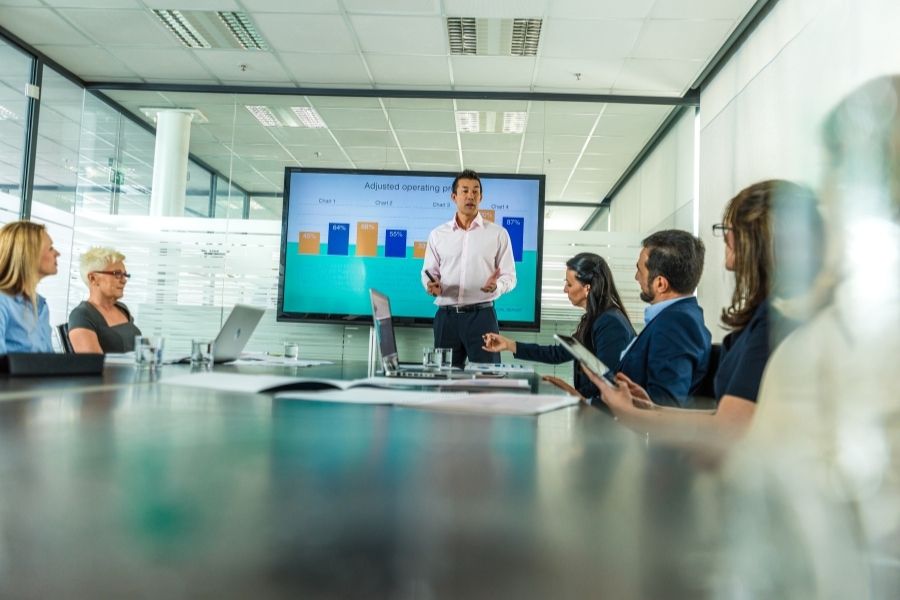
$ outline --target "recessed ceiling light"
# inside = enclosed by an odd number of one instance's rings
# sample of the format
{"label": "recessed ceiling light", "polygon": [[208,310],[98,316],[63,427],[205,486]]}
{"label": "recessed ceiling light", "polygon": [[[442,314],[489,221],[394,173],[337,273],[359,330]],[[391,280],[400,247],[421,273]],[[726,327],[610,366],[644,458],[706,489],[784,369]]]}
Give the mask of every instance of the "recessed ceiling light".
{"label": "recessed ceiling light", "polygon": [[455,111],[456,128],[459,133],[476,133],[480,131],[480,115],[478,111]]}
{"label": "recessed ceiling light", "polygon": [[502,129],[503,133],[520,134],[524,132],[527,122],[527,112],[521,111],[509,111],[503,113],[503,124]]}
{"label": "recessed ceiling light", "polygon": [[0,121],[5,120],[18,120],[18,115],[12,111],[3,106],[0,106]]}
{"label": "recessed ceiling light", "polygon": [[245,12],[153,9],[153,13],[163,24],[184,46],[195,49],[212,48],[234,48],[252,50],[269,50],[268,46],[261,34],[256,30],[249,16]]}
{"label": "recessed ceiling light", "polygon": [[271,110],[267,106],[261,105],[245,105],[245,107],[264,127],[281,127],[282,124]]}
{"label": "recessed ceiling light", "polygon": [[190,21],[187,20],[182,12],[178,10],[160,9],[153,9],[152,12],[159,18],[169,31],[179,39],[184,46],[191,48],[211,48],[212,46]]}
{"label": "recessed ceiling light", "polygon": [[291,109],[303,126],[309,128],[325,128],[328,126],[314,108],[302,106],[304,107],[291,107]]}
{"label": "recessed ceiling light", "polygon": [[244,49],[263,50],[268,50],[268,47],[263,38],[255,28],[246,13],[231,11],[220,11],[216,13]]}
{"label": "recessed ceiling light", "polygon": [[447,32],[451,55],[527,56],[536,56],[539,45],[542,23],[542,19],[528,18],[502,19],[494,18],[448,17],[446,21]]}

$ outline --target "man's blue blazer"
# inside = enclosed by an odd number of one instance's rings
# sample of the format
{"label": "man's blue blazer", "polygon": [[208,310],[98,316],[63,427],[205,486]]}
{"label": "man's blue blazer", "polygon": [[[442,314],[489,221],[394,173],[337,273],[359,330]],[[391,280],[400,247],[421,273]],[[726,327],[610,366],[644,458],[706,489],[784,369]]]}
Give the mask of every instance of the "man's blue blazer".
{"label": "man's blue blazer", "polygon": [[704,323],[703,312],[695,297],[689,297],[668,306],[645,326],[618,365],[617,371],[622,372],[635,382],[645,388],[654,402],[661,405],[683,407],[691,403],[691,394],[703,379],[709,364],[711,345],[711,335]]}

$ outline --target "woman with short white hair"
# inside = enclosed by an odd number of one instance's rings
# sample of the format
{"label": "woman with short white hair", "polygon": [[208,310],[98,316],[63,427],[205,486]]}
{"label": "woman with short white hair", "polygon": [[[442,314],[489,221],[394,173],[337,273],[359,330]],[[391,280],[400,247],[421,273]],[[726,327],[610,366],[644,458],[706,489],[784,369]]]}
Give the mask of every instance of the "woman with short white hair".
{"label": "woman with short white hair", "polygon": [[75,353],[120,353],[134,350],[135,336],[142,335],[126,306],[119,301],[124,294],[124,288],[130,276],[124,265],[125,256],[112,248],[95,247],[82,254],[80,261],[81,278],[89,288],[89,298],[74,308],[69,317],[69,338]]}

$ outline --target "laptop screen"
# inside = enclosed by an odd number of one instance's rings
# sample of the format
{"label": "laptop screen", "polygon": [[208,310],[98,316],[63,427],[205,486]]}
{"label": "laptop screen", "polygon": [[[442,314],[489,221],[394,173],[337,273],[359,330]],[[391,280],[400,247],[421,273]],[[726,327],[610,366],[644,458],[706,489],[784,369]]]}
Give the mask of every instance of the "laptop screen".
{"label": "laptop screen", "polygon": [[370,295],[375,332],[382,358],[382,360],[389,359],[393,364],[397,364],[397,349],[392,320],[390,304],[388,297],[374,289],[370,289]]}

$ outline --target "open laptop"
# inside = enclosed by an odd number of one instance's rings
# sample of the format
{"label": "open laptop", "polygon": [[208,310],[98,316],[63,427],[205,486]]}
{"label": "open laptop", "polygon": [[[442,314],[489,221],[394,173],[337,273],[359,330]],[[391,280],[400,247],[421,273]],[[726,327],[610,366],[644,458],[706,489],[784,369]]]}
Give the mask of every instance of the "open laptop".
{"label": "open laptop", "polygon": [[[233,308],[214,341],[213,362],[218,364],[236,360],[248,342],[264,313],[264,309],[242,304],[235,304]],[[190,356],[180,358],[166,362],[180,363],[190,363]]]}
{"label": "open laptop", "polygon": [[381,363],[386,377],[399,377],[433,379],[443,379],[459,377],[464,378],[471,378],[471,374],[453,373],[446,371],[427,370],[421,364],[400,364],[396,344],[389,298],[384,294],[370,287],[370,295],[375,333],[381,357]]}
{"label": "open laptop", "polygon": [[236,360],[254,332],[265,311],[264,309],[242,304],[235,304],[231,312],[214,341],[213,363],[222,363]]}

